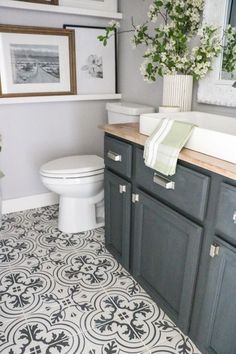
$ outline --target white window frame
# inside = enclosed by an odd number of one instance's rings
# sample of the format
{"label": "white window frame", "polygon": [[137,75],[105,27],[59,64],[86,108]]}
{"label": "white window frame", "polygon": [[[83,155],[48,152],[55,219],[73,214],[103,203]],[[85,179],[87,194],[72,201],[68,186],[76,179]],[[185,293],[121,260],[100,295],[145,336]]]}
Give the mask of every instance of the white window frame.
{"label": "white window frame", "polygon": [[[222,55],[215,59],[213,63],[212,71],[209,72],[205,78],[199,81],[198,98],[198,102],[208,104],[212,104],[221,106],[236,107],[236,88],[232,87],[235,81],[227,80],[221,80],[222,63],[223,57],[223,52]],[[223,32],[227,22],[228,10],[229,4],[229,0],[206,0],[204,12],[204,22],[217,26],[220,30],[220,37],[223,38]]]}

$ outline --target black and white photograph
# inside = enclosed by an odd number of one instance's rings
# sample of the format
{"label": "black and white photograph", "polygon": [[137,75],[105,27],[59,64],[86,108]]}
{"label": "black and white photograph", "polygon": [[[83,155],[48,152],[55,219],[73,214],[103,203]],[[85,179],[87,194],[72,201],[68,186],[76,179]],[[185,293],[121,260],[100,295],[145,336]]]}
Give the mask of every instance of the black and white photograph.
{"label": "black and white photograph", "polygon": [[6,97],[71,94],[76,94],[76,79],[75,58],[74,31],[63,29],[54,29],[37,27],[9,26],[0,25],[0,66],[1,88],[1,96]]}
{"label": "black and white photograph", "polygon": [[27,45],[11,44],[10,48],[11,52],[11,61],[13,76],[13,80],[14,84],[37,83],[56,83],[60,82],[59,46]]}
{"label": "black and white photograph", "polygon": [[116,76],[117,72],[116,63],[116,35],[111,37],[106,46],[105,46],[98,40],[98,36],[105,34],[105,28],[101,27],[91,27],[83,26],[65,25],[64,28],[72,28],[75,32],[76,61],[77,73],[77,85],[79,94],[112,94],[116,93]]}
{"label": "black and white photograph", "polygon": [[82,66],[82,70],[87,72],[88,76],[89,77],[94,78],[98,78],[102,79],[103,77],[103,59],[101,55],[99,58],[99,56],[92,54],[87,58],[86,64]]}

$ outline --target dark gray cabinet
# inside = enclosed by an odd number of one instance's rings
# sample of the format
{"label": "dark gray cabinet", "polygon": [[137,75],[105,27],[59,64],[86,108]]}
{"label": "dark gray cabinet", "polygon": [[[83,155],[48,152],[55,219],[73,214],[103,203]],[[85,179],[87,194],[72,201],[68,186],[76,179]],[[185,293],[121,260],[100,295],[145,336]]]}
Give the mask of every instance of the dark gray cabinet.
{"label": "dark gray cabinet", "polygon": [[220,190],[220,194],[218,206],[218,211],[216,221],[217,219],[216,225],[217,233],[223,237],[223,238],[232,243],[236,246],[236,189],[235,187],[225,183],[222,183]]}
{"label": "dark gray cabinet", "polygon": [[[236,185],[235,181],[187,163],[179,162],[175,176],[167,179],[146,167],[143,161],[143,149],[137,145],[112,136],[105,135],[105,156],[106,170],[105,174],[106,232],[106,244],[115,257],[128,269],[154,299],[176,323],[194,341],[204,354],[236,354]],[[220,247],[219,255],[213,246],[215,241]],[[124,191],[120,186],[125,186]]]}
{"label": "dark gray cabinet", "polygon": [[154,297],[156,301],[178,325],[184,332],[188,331],[198,266],[202,233],[202,228],[151,197],[140,190],[135,191],[139,197],[139,201],[135,203],[134,224],[134,230],[133,269],[134,275],[148,292]]}
{"label": "dark gray cabinet", "polygon": [[203,353],[216,354],[236,354],[236,250],[218,238],[214,241],[220,246],[219,255],[211,259],[209,268],[207,286],[206,288],[201,316],[201,320],[199,324],[199,334],[197,339],[200,349],[202,349]]}
{"label": "dark gray cabinet", "polygon": [[105,238],[106,246],[108,249],[123,266],[127,269],[129,269],[129,262],[130,240],[130,219],[131,197],[131,187],[130,183],[109,171],[105,171],[105,233],[106,237]]}

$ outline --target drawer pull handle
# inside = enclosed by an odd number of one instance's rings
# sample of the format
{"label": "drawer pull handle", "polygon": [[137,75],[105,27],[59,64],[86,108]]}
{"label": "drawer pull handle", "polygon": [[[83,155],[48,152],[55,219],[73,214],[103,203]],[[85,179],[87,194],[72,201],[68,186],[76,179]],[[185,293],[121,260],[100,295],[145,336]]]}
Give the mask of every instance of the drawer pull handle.
{"label": "drawer pull handle", "polygon": [[119,154],[115,153],[111,151],[110,150],[107,154],[107,157],[112,160],[116,162],[121,162],[122,160],[122,156]]}
{"label": "drawer pull handle", "polygon": [[119,190],[120,194],[126,193],[126,185],[119,185]]}
{"label": "drawer pull handle", "polygon": [[172,181],[164,177],[159,175],[160,174],[155,173],[153,178],[153,182],[157,184],[166,189],[170,189],[174,190],[175,188],[175,182]]}
{"label": "drawer pull handle", "polygon": [[234,224],[236,224],[236,212],[235,210],[233,217]]}

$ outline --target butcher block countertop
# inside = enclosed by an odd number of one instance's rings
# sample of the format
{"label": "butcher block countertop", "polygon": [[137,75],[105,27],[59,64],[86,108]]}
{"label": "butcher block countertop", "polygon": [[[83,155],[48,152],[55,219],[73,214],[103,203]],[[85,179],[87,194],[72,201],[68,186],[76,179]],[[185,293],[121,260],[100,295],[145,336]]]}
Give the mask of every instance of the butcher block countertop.
{"label": "butcher block countertop", "polygon": [[[191,150],[184,148],[179,155],[179,159],[202,168],[224,176],[231,179],[236,180],[236,164],[235,164],[222,160]],[[118,137],[142,146],[144,146],[148,136],[139,133],[139,123],[129,123],[127,124],[108,124],[102,127],[103,131],[107,133]]]}

